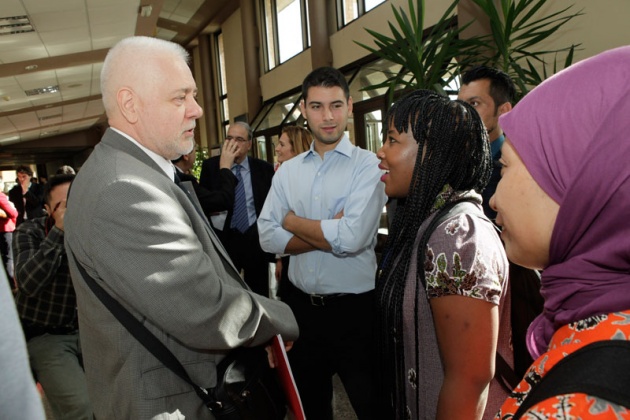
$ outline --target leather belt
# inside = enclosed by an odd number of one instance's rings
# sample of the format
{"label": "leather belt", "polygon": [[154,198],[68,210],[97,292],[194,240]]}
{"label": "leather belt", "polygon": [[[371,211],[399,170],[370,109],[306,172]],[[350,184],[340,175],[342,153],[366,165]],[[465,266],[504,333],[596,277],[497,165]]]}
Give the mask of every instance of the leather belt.
{"label": "leather belt", "polygon": [[342,297],[346,296],[350,296],[352,294],[344,293],[337,293],[335,294],[305,294],[309,297],[311,305],[316,306],[322,307],[330,305],[334,301]]}

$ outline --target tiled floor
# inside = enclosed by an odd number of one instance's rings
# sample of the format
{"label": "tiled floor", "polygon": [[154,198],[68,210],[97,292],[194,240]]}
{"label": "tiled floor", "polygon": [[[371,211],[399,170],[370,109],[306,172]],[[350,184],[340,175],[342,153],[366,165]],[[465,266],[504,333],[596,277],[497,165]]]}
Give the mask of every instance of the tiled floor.
{"label": "tiled floor", "polygon": [[353,410],[345,392],[343,385],[336,374],[333,379],[333,411],[335,420],[357,420],[357,417]]}

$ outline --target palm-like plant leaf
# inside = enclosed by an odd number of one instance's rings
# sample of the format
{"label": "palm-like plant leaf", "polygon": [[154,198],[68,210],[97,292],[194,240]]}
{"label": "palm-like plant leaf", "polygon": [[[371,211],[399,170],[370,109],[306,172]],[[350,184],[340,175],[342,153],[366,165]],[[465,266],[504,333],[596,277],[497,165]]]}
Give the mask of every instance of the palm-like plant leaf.
{"label": "palm-like plant leaf", "polygon": [[455,76],[458,62],[472,63],[481,47],[477,39],[470,40],[460,39],[460,33],[469,25],[459,28],[454,24],[453,13],[460,0],[454,0],[438,21],[425,36],[424,19],[425,13],[424,0],[409,0],[407,13],[402,7],[398,9],[392,5],[394,20],[388,24],[392,36],[380,34],[370,29],[365,29],[373,38],[376,48],[357,42],[356,43],[378,57],[403,66],[398,74],[388,76],[385,82],[365,87],[365,91],[388,87],[392,99],[395,89],[420,88],[436,90],[443,93],[445,87]]}
{"label": "palm-like plant leaf", "polygon": [[582,11],[571,13],[572,5],[555,12],[540,17],[542,9],[548,0],[500,0],[500,10],[494,0],[471,0],[480,7],[490,20],[493,45],[489,45],[489,58],[484,64],[498,67],[510,74],[517,84],[519,97],[523,96],[534,86],[538,84],[547,77],[548,66],[551,65],[553,73],[559,70],[558,59],[560,54],[566,53],[564,68],[572,63],[574,51],[581,44],[576,44],[564,48],[544,50],[536,49],[537,45],[552,36],[568,22],[572,19],[583,14]]}
{"label": "palm-like plant leaf", "polygon": [[472,0],[488,18],[491,31],[489,35],[464,38],[459,35],[473,22],[460,27],[455,26],[453,15],[460,0],[453,0],[437,23],[428,30],[424,29],[425,0],[408,0],[408,13],[402,8],[392,7],[394,20],[387,23],[392,36],[384,35],[369,29],[365,30],[372,36],[375,47],[355,42],[379,58],[385,59],[402,67],[399,73],[386,75],[385,81],[363,88],[367,90],[387,88],[392,100],[395,90],[415,89],[424,88],[444,93],[444,88],[458,76],[460,71],[478,64],[484,64],[500,68],[512,76],[517,86],[518,96],[522,97],[532,87],[543,81],[547,77],[550,64],[552,74],[560,69],[559,59],[565,54],[563,69],[572,63],[575,50],[581,44],[555,49],[537,49],[538,45],[558,32],[568,21],[584,13],[570,11],[572,5],[555,12],[541,16],[546,0]]}

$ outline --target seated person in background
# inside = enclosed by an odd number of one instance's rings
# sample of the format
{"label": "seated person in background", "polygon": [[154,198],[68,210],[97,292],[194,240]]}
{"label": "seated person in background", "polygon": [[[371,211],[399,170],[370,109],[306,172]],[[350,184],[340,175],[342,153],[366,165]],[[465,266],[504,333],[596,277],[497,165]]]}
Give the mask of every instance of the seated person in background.
{"label": "seated person in background", "polygon": [[175,167],[180,181],[190,181],[204,213],[209,221],[213,214],[233,208],[234,198],[234,191],[237,181],[236,176],[232,173],[231,168],[239,151],[239,143],[234,140],[226,140],[223,145],[219,163],[220,169],[218,175],[220,188],[215,190],[211,191],[201,186],[191,171],[195,163],[197,150],[197,145],[195,144],[192,151],[188,154],[183,155],[177,159],[172,161]]}
{"label": "seated person in background", "polygon": [[[501,317],[500,306],[504,304],[508,285],[508,263],[503,246],[492,223],[483,213],[481,191],[487,185],[492,169],[490,146],[481,118],[471,105],[422,89],[403,97],[392,106],[385,121],[388,127],[387,137],[377,155],[381,162],[378,168],[387,171],[382,178],[387,196],[399,199],[379,269],[376,286],[378,362],[383,410],[380,419],[482,419],[490,392],[505,392],[499,387],[491,387],[498,338],[502,331],[509,333],[509,317]],[[460,201],[456,206],[461,212],[438,222],[425,245],[419,242],[443,206]]]}
{"label": "seated person in background", "polygon": [[23,165],[16,169],[18,184],[13,187],[9,192],[9,198],[13,203],[18,212],[18,216],[16,226],[18,226],[25,220],[37,218],[45,215],[43,207],[43,186],[33,181],[33,173],[30,167]]}
{"label": "seated person in background", "polygon": [[75,292],[72,285],[64,243],[64,222],[67,194],[75,175],[55,175],[45,186],[45,208],[49,215],[27,221],[19,226],[14,234],[13,245],[17,290],[15,301],[25,334],[31,365],[37,380],[42,386],[56,419],[92,419],[92,412],[88,396],[85,376],[82,366],[82,357],[79,339]]}
{"label": "seated person in background", "polygon": [[[529,93],[508,113],[499,118],[506,135],[502,151],[502,177],[489,204],[498,212],[496,223],[502,227],[502,236],[508,257],[519,265],[542,270],[541,291],[544,298],[544,312],[530,325],[527,336],[528,349],[535,360],[523,379],[503,405],[496,418],[510,419],[522,404],[528,404],[529,396],[561,360],[591,343],[606,344],[607,340],[630,340],[630,224],[628,220],[630,205],[630,47],[621,47],[579,62],[548,79]],[[522,419],[629,419],[630,410],[584,390],[565,391],[532,405]],[[614,372],[616,359],[594,355],[591,360],[610,361]],[[573,384],[583,385],[583,381],[559,381],[564,387]],[[595,384],[601,389],[612,384],[605,382]]]}

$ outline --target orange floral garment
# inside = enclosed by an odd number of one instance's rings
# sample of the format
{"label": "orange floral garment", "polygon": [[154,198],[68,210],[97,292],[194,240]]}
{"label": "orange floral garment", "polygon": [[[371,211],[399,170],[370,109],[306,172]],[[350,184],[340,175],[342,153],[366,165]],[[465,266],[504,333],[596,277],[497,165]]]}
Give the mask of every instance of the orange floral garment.
{"label": "orange floral garment", "polygon": [[[505,420],[512,419],[517,410],[532,388],[552,367],[567,355],[595,341],[608,340],[630,340],[630,310],[595,316],[566,325],[554,333],[547,352],[540,356],[530,367],[522,380],[504,403],[495,419]],[[555,396],[538,403],[533,406],[522,416],[522,420],[540,420],[544,419],[563,420],[593,419],[598,420],[630,420],[630,409],[609,402],[603,399],[580,393],[575,393]]]}

